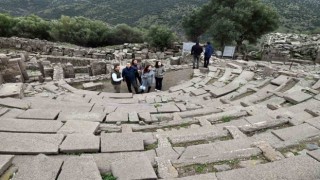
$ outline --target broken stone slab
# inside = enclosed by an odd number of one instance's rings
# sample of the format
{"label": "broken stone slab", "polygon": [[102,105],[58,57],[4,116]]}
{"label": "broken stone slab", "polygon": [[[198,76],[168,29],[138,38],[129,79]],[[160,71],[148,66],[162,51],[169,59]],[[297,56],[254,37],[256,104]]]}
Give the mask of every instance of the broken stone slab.
{"label": "broken stone slab", "polygon": [[[320,179],[320,163],[308,156],[295,156],[295,157],[283,159],[283,160],[270,163],[263,164],[252,167],[237,169],[229,171],[221,172],[216,174],[218,179],[233,180],[255,180],[259,179],[259,180],[282,179],[299,180]],[[293,165],[296,168],[292,168]]]}
{"label": "broken stone slab", "polygon": [[159,147],[155,149],[157,150],[156,151],[157,157],[158,157],[166,159],[173,161],[173,160],[177,160],[179,158],[179,154],[175,151],[174,150],[172,147]]}
{"label": "broken stone slab", "polygon": [[60,112],[60,110],[50,109],[29,109],[25,111],[17,116],[18,119],[33,119],[50,120],[55,120],[58,116]]}
{"label": "broken stone slab", "polygon": [[103,87],[103,83],[99,83],[89,82],[90,83],[86,83],[82,84],[85,91],[86,90],[95,90],[99,89]]}
{"label": "broken stone slab", "polygon": [[108,98],[121,99],[129,99],[133,97],[133,94],[131,93],[110,93],[102,92],[98,95],[101,96]]}
{"label": "broken stone slab", "polygon": [[155,122],[158,120],[154,121],[151,117],[151,114],[148,112],[140,112],[142,113],[138,113],[138,115],[139,119],[147,123],[150,123]]}
{"label": "broken stone slab", "polygon": [[21,166],[20,164],[18,172],[13,178],[13,180],[56,180],[61,168],[63,161],[62,159],[54,158],[49,157],[42,154],[41,154],[31,158],[31,160],[24,162]]}
{"label": "broken stone slab", "polygon": [[305,93],[301,91],[297,91],[289,94],[284,95],[284,99],[285,99],[291,103],[293,104],[297,104],[307,100],[313,97],[312,96],[312,95]]}
{"label": "broken stone slab", "polygon": [[[111,164],[115,162],[127,159],[133,156],[137,156],[140,154],[144,154],[148,159],[154,167],[156,164],[155,159],[156,155],[155,150],[148,150],[150,151],[138,152],[130,152],[112,153],[100,153],[92,154],[93,157],[98,167],[101,174],[111,173]],[[80,156],[92,156],[89,154],[84,154]]]}
{"label": "broken stone slab", "polygon": [[147,156],[143,154],[140,154],[136,156],[132,156],[127,159],[116,161],[118,162],[113,162],[111,166],[113,176],[120,180],[139,179],[146,179],[155,180],[158,178],[157,177],[156,173],[155,173],[150,161],[148,160]]}
{"label": "broken stone slab", "polygon": [[225,70],[223,76],[218,79],[218,81],[223,82],[230,80],[232,72],[232,69],[230,68],[225,68]]}
{"label": "broken stone slab", "polygon": [[92,134],[69,134],[60,146],[60,152],[67,153],[95,153],[99,152],[100,146],[100,138],[99,136],[95,136]]}
{"label": "broken stone slab", "polygon": [[157,107],[158,113],[169,113],[180,112],[180,109],[174,104],[161,104],[161,106],[159,107]]}
{"label": "broken stone slab", "polygon": [[58,132],[58,134],[64,134],[62,135],[73,134],[94,134],[97,130],[99,126],[99,124],[98,122],[82,121],[66,121],[66,122],[63,126]]}
{"label": "broken stone slab", "polygon": [[283,129],[275,130],[271,132],[282,140],[285,141],[291,140],[295,141],[302,140],[315,136],[320,135],[320,130],[306,123],[303,124]]}
{"label": "broken stone slab", "polygon": [[26,133],[57,133],[59,129],[63,126],[63,123],[59,121],[41,120],[22,120],[16,119],[2,118],[0,121],[0,132],[7,132]]}
{"label": "broken stone slab", "polygon": [[71,157],[65,160],[62,167],[61,172],[57,180],[89,180],[87,179],[94,180],[102,180],[100,173],[96,164],[92,156],[81,156],[79,157]]}
{"label": "broken stone slab", "polygon": [[271,84],[273,84],[279,86],[287,82],[290,78],[290,77],[283,75],[278,76],[275,80],[274,78],[271,82]]}
{"label": "broken stone slab", "polygon": [[8,108],[1,108],[0,106],[0,116],[2,116],[8,112],[11,110]]}
{"label": "broken stone slab", "polygon": [[13,155],[0,155],[0,178],[2,174],[12,165],[12,161],[14,157]]}
{"label": "broken stone slab", "polygon": [[58,87],[53,84],[47,84],[43,86],[43,90],[44,89],[50,92],[51,93],[57,94],[57,93],[59,89]]}
{"label": "broken stone slab", "polygon": [[23,98],[24,96],[24,92],[23,92],[24,90],[23,83],[5,83],[7,84],[2,84],[0,87],[0,98],[12,97],[15,98]]}
{"label": "broken stone slab", "polygon": [[289,121],[288,119],[280,118],[282,119],[277,119],[264,121],[258,122],[248,125],[240,126],[239,129],[244,132],[247,133],[249,133],[261,130],[275,127],[280,126],[281,126],[288,123]]}
{"label": "broken stone slab", "polygon": [[208,174],[204,174],[198,175],[190,176],[179,178],[168,178],[164,180],[218,180],[215,173],[206,173]]}
{"label": "broken stone slab", "polygon": [[137,113],[135,112],[131,112],[128,114],[129,118],[129,122],[137,122],[135,123],[139,122],[139,118]]}
{"label": "broken stone slab", "polygon": [[201,88],[199,89],[198,89],[191,91],[191,94],[195,96],[199,96],[207,93],[207,91]]}
{"label": "broken stone slab", "polygon": [[188,146],[184,152],[178,160],[172,162],[175,167],[180,167],[198,164],[203,164],[212,163],[236,159],[247,158],[252,156],[256,156],[261,154],[261,150],[259,148],[255,148],[251,147],[252,142],[247,139],[238,139],[234,140],[224,141],[219,141],[214,143],[197,145],[192,146]]}
{"label": "broken stone slab", "polygon": [[112,123],[121,122],[128,122],[129,120],[129,113],[121,112],[113,112],[109,114],[108,113],[106,120],[106,122],[114,122]]}
{"label": "broken stone slab", "polygon": [[222,118],[234,119],[242,117],[248,115],[248,113],[246,111],[242,110],[238,111],[240,110],[230,110],[232,111],[227,111],[211,115],[205,116],[206,117],[208,121],[213,122],[219,121],[224,119]]}
{"label": "broken stone slab", "polygon": [[269,161],[274,162],[272,161],[277,161],[283,159],[284,159],[284,157],[280,152],[275,150],[270,144],[264,141],[259,141],[261,142],[256,142],[254,145],[260,149],[263,153],[263,154]]}
{"label": "broken stone slab", "polygon": [[63,135],[55,134],[36,134],[16,133],[0,133],[0,153],[13,154],[41,154],[39,153],[48,154],[58,154],[59,150],[59,146],[61,143],[64,137]]}
{"label": "broken stone slab", "polygon": [[102,133],[101,136],[101,152],[119,152],[138,151],[143,151],[144,149],[144,139],[142,133],[123,133],[119,134],[117,133]]}
{"label": "broken stone slab", "polygon": [[316,128],[320,130],[320,117],[316,117],[314,118],[308,119],[303,122],[305,122]]}
{"label": "broken stone slab", "polygon": [[209,140],[216,139],[228,136],[228,132],[225,130],[219,129],[213,126],[209,126],[207,127],[193,128],[177,130],[178,131],[169,131],[157,133],[154,134],[168,137],[173,144],[183,143],[192,142],[203,140]]}
{"label": "broken stone slab", "polygon": [[59,114],[58,120],[63,122],[70,121],[84,121],[99,122],[103,122],[106,116],[106,113],[100,112],[102,113],[92,112],[70,112],[64,111]]}
{"label": "broken stone slab", "polygon": [[175,92],[181,90],[182,90],[189,87],[193,85],[194,83],[190,81],[189,81],[187,82],[186,82],[182,84],[172,87],[169,89],[169,92]]}
{"label": "broken stone slab", "polygon": [[311,88],[316,90],[320,88],[320,80],[319,80],[312,86],[313,87]]}
{"label": "broken stone slab", "polygon": [[7,107],[21,109],[26,110],[30,108],[31,108],[31,103],[28,102],[24,100],[12,98],[1,98],[0,101],[0,105]]}
{"label": "broken stone slab", "polygon": [[221,88],[214,88],[210,89],[210,92],[213,97],[217,98],[228,94],[236,90],[240,87],[240,84],[236,83],[232,83],[232,82],[227,85]]}
{"label": "broken stone slab", "polygon": [[225,126],[224,129],[228,130],[231,135],[233,138],[234,139],[248,138],[247,137],[247,136],[240,131],[236,126]]}
{"label": "broken stone slab", "polygon": [[180,112],[176,113],[181,117],[184,118],[191,117],[202,116],[210,114],[219,113],[223,111],[220,109],[208,107],[209,108],[204,108],[198,109],[191,111]]}
{"label": "broken stone slab", "polygon": [[320,149],[316,150],[307,152],[308,155],[320,162]]}
{"label": "broken stone slab", "polygon": [[203,118],[197,118],[195,119],[199,119],[198,120],[200,124],[200,125],[204,127],[205,126],[212,126],[212,124],[207,120]]}
{"label": "broken stone slab", "polygon": [[179,176],[177,175],[179,175],[177,170],[172,166],[171,161],[165,158],[161,158],[157,157],[156,159],[158,170],[158,174],[159,178],[165,179],[166,178],[175,178]]}

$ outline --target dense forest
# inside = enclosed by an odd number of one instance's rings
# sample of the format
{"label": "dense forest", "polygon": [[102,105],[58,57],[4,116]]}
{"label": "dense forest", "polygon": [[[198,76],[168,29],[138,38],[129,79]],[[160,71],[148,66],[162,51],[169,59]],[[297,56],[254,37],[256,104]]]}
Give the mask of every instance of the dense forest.
{"label": "dense forest", "polygon": [[[182,17],[189,13],[191,13],[193,8],[197,8],[210,0],[132,0],[119,0],[115,1],[111,0],[0,0],[0,13],[7,13],[14,16],[21,16],[34,14],[46,19],[59,19],[61,15],[74,16],[83,16],[89,18],[103,21],[112,25],[123,23],[130,25],[147,28],[152,24],[163,24],[168,26],[175,30],[181,30],[181,23]],[[285,32],[320,32],[320,0],[261,0],[265,3],[274,7],[281,17],[281,25],[278,31]]]}

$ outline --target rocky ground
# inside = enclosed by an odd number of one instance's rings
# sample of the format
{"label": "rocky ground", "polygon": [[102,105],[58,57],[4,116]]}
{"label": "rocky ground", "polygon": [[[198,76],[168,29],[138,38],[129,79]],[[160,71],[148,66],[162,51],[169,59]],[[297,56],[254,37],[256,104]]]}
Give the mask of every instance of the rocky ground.
{"label": "rocky ground", "polygon": [[[191,79],[171,87],[166,91],[135,95],[127,93],[116,94],[108,92],[81,90],[71,86],[64,80],[41,83],[9,83],[1,85],[0,94],[0,174],[4,179],[25,180],[47,180],[51,179],[66,180],[94,180],[109,179],[127,180],[131,179],[232,180],[267,180],[274,179],[307,180],[320,179],[320,96],[319,65],[305,65],[294,63],[290,70],[290,64],[275,62],[232,61],[221,59],[215,59],[208,69],[182,70],[186,75],[180,75],[187,79],[191,70],[193,74]],[[169,87],[181,78],[170,79]],[[6,97],[14,94],[23,98]],[[28,86],[24,91],[22,86]]]}

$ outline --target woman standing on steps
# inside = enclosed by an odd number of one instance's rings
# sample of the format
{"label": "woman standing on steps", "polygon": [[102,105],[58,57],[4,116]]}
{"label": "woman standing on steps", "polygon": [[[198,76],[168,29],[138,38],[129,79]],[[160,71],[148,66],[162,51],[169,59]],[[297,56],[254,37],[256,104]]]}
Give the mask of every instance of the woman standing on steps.
{"label": "woman standing on steps", "polygon": [[165,69],[163,65],[160,61],[156,61],[155,68],[155,76],[156,84],[155,91],[161,91],[162,89],[162,83],[165,72]]}
{"label": "woman standing on steps", "polygon": [[[152,83],[153,83],[154,75],[154,71],[152,70],[152,66],[150,65],[148,65],[144,68],[143,73],[141,77],[142,77],[142,86],[143,87],[146,89],[148,89],[147,93],[148,92],[150,92]],[[142,93],[143,91],[144,93],[144,89],[142,88]]]}

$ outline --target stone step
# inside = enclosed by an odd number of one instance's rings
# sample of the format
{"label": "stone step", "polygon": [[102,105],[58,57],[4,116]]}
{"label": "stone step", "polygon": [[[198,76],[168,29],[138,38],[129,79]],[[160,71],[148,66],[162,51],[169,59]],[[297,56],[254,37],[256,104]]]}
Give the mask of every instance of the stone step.
{"label": "stone step", "polygon": [[59,134],[35,134],[15,133],[0,133],[0,153],[7,154],[41,154],[39,153],[48,154],[58,154],[59,150],[59,145],[60,145],[62,141],[64,136]]}
{"label": "stone step", "polygon": [[58,120],[64,122],[72,120],[73,121],[82,121],[99,122],[103,122],[106,116],[106,113],[100,112],[102,113],[92,112],[70,112],[64,111],[59,114]]}
{"label": "stone step", "polygon": [[65,139],[60,146],[60,152],[65,153],[98,153],[100,149],[100,138],[99,136],[95,136],[92,134],[69,134]]}
{"label": "stone step", "polygon": [[[289,158],[271,163],[268,163],[252,167],[232,170],[230,171],[220,172],[216,174],[219,180],[255,180],[259,179],[259,180],[282,179],[299,180],[303,180],[320,179],[320,163],[308,156],[298,156]],[[296,168],[291,168],[294,166]]]}
{"label": "stone step", "polygon": [[22,113],[17,116],[18,119],[32,119],[49,120],[55,120],[58,116],[60,112],[60,110],[48,109],[28,109],[28,110]]}
{"label": "stone step", "polygon": [[164,180],[218,180],[215,173],[206,173],[208,174],[204,174],[198,175],[190,176],[178,178],[168,178]]}
{"label": "stone step", "polygon": [[102,180],[100,173],[96,164],[92,156],[82,156],[78,157],[71,157],[65,160],[62,167],[61,171],[57,179],[58,180],[89,180],[87,179],[94,180]]}
{"label": "stone step", "polygon": [[0,105],[3,106],[13,108],[22,109],[26,110],[30,108],[31,108],[31,103],[28,102],[24,100],[12,98],[1,98],[0,101]]}
{"label": "stone step", "polygon": [[143,154],[140,154],[136,156],[132,156],[126,159],[117,161],[112,163],[111,166],[113,176],[120,180],[139,179],[146,179],[155,180],[158,178],[157,177],[156,173],[155,173],[150,161],[148,160],[147,156]]}
{"label": "stone step", "polygon": [[76,121],[68,120],[63,126],[60,130],[59,128],[58,134],[64,134],[62,135],[73,134],[93,134],[98,130],[99,126],[99,122],[81,121]]}
{"label": "stone step", "polygon": [[237,140],[222,141],[208,144],[204,144],[192,146],[188,146],[184,152],[179,159],[173,162],[175,167],[180,167],[192,165],[197,164],[205,164],[237,159],[246,158],[253,156],[256,156],[262,153],[260,149],[252,147],[252,142],[248,139],[235,139]]}
{"label": "stone step", "polygon": [[122,152],[139,151],[143,151],[144,149],[144,138],[142,133],[102,133],[101,136],[101,152]]}
{"label": "stone step", "polygon": [[31,158],[31,159],[19,165],[19,168],[17,173],[13,178],[13,180],[52,180],[57,179],[57,177],[60,171],[63,161],[62,159],[54,158],[49,157],[42,154],[41,154]]}
{"label": "stone step", "polygon": [[2,174],[12,165],[12,161],[14,157],[15,156],[9,155],[0,155],[0,178]]}
{"label": "stone step", "polygon": [[111,173],[111,164],[115,162],[121,161],[127,159],[131,157],[135,157],[141,155],[139,154],[144,154],[148,159],[148,161],[154,166],[156,165],[155,160],[156,155],[155,150],[148,150],[150,151],[138,152],[130,152],[110,153],[102,153],[88,154],[84,154],[80,156],[93,156],[95,163],[96,163],[101,174],[104,174]]}
{"label": "stone step", "polygon": [[272,133],[284,141],[290,141],[288,140],[295,141],[302,140],[313,137],[314,136],[320,135],[320,130],[306,123],[300,125],[282,129],[272,131]]}
{"label": "stone step", "polygon": [[27,120],[17,119],[1,118],[0,123],[0,132],[7,132],[26,133],[57,133],[59,130],[63,125],[63,123],[59,121],[47,120]]}

